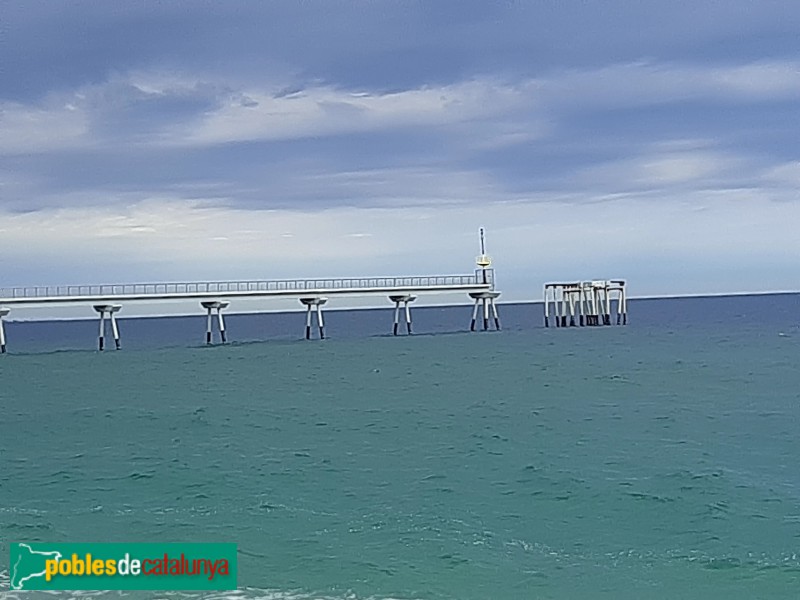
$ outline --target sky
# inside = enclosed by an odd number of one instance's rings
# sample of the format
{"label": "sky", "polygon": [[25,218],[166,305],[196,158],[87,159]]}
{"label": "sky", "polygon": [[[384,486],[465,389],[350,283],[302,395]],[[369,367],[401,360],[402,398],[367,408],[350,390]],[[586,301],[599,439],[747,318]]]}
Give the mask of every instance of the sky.
{"label": "sky", "polygon": [[795,0],[723,1],[542,0],[535,2],[435,1],[147,1],[135,2],[0,1],[0,287],[19,285],[472,273],[480,228],[484,226],[500,289],[506,301],[539,300],[544,281],[624,278],[633,296],[800,290],[800,8]]}

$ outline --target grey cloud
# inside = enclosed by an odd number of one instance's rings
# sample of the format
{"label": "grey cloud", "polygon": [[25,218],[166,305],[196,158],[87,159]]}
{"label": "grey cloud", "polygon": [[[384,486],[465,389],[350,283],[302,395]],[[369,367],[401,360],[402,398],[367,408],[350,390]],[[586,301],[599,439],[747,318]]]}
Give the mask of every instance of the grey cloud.
{"label": "grey cloud", "polygon": [[194,71],[200,70],[241,80],[281,74],[357,87],[386,90],[452,82],[481,73],[504,73],[541,77],[554,68],[599,66],[651,57],[658,60],[774,58],[796,55],[800,15],[793,0],[752,2],[747,0],[677,2],[605,0],[558,3],[486,3],[479,0],[418,3],[400,1],[368,3],[325,0],[310,2],[200,2],[190,1],[125,3],[96,1],[63,3],[32,1],[3,3],[6,32],[2,97],[15,100],[31,100],[52,91],[105,80],[112,72],[157,66]]}

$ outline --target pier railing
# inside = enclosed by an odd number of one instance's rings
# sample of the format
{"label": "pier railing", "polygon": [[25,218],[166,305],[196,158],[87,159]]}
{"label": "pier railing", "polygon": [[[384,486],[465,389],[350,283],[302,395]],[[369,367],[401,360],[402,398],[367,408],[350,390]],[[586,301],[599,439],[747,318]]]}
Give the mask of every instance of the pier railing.
{"label": "pier railing", "polygon": [[0,304],[5,300],[21,300],[99,297],[110,299],[132,297],[142,298],[171,296],[182,297],[195,295],[264,293],[265,295],[310,291],[334,291],[339,290],[372,291],[404,289],[448,289],[475,286],[493,286],[494,275],[491,269],[467,275],[446,275],[424,276],[299,279],[198,282],[77,285],[0,287]]}

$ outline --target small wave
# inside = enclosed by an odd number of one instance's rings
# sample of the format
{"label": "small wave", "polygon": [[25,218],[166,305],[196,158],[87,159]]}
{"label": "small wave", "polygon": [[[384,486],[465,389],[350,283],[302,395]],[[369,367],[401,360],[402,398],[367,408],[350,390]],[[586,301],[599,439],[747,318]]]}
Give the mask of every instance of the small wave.
{"label": "small wave", "polygon": [[284,590],[264,588],[244,587],[236,590],[224,591],[192,592],[175,591],[171,592],[143,591],[14,591],[10,589],[9,571],[3,569],[0,573],[0,596],[5,600],[31,600],[39,598],[68,598],[72,599],[93,598],[101,599],[108,598],[126,598],[146,600],[166,598],[173,598],[177,600],[411,600],[392,596],[360,595],[349,591],[336,595],[298,590]]}

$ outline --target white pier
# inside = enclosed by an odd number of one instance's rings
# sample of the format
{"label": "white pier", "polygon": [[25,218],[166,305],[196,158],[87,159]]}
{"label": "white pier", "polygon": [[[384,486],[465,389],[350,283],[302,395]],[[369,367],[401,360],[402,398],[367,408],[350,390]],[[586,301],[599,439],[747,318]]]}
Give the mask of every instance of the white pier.
{"label": "white pier", "polygon": [[611,325],[612,299],[616,301],[616,325],[627,325],[627,301],[625,280],[595,280],[579,282],[563,282],[545,283],[544,288],[544,327],[550,327],[550,307],[552,303],[555,327],[576,326],[575,316],[578,316],[578,325],[583,326]]}
{"label": "white pier", "polygon": [[462,293],[476,299],[475,294],[489,294],[485,312],[491,305],[498,328],[497,311],[493,301],[500,293],[494,291],[494,270],[479,262],[480,267],[472,274],[393,277],[379,277],[203,282],[46,286],[0,288],[0,352],[6,352],[6,339],[3,320],[14,307],[35,307],[65,305],[84,305],[95,308],[100,317],[99,349],[105,349],[106,316],[110,322],[116,348],[120,348],[120,338],[116,315],[125,303],[143,303],[196,300],[206,311],[206,343],[212,343],[213,323],[212,311],[216,312],[219,335],[222,344],[227,341],[224,319],[221,311],[238,299],[268,298],[295,298],[307,307],[305,338],[311,339],[312,312],[316,314],[319,338],[325,337],[322,307],[330,298],[385,296],[395,303],[394,334],[398,331],[400,305],[403,305],[407,331],[411,334],[411,316],[409,304],[419,296],[441,294]]}

